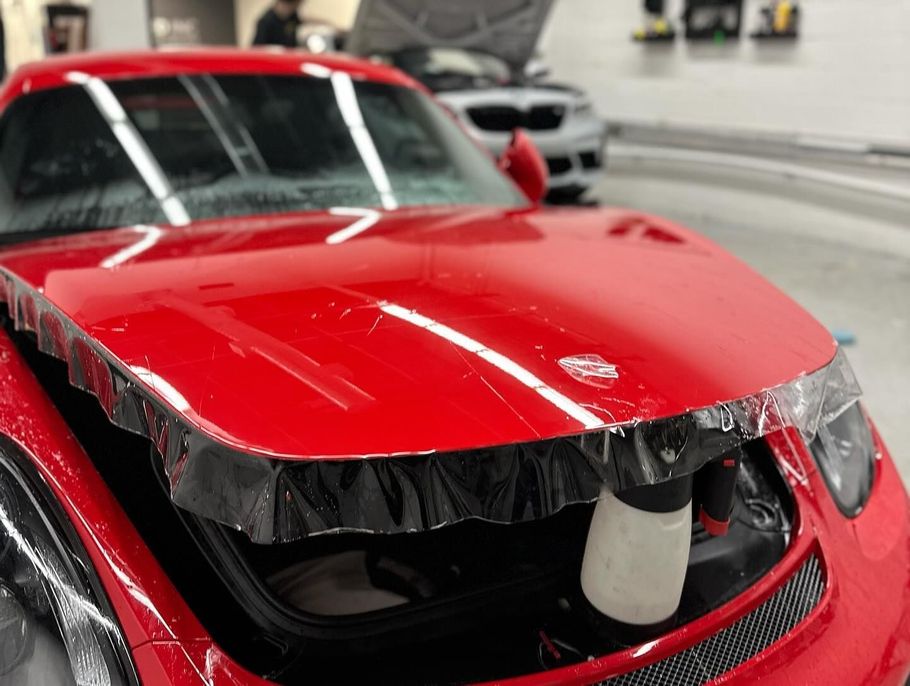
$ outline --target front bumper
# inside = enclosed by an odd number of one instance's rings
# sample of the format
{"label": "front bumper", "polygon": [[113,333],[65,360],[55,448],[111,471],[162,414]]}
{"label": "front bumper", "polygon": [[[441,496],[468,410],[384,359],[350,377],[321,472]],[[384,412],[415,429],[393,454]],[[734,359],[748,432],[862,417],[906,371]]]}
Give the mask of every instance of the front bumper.
{"label": "front bumper", "polygon": [[767,440],[788,476],[795,498],[798,517],[790,550],[773,571],[751,589],[714,612],[655,641],[567,669],[501,682],[510,686],[553,686],[628,685],[653,683],[654,670],[662,663],[668,665],[660,683],[693,683],[674,680],[674,656],[699,645],[708,646],[710,640],[748,614],[759,610],[816,555],[821,562],[825,588],[817,604],[798,625],[764,650],[717,677],[701,683],[784,685],[904,686],[910,674],[910,508],[905,487],[880,439],[876,437],[880,452],[875,483],[867,508],[853,521],[843,518],[798,434],[792,431],[774,434]]}
{"label": "front bumper", "polygon": [[[750,684],[760,680],[764,684],[826,684],[904,686],[910,674],[910,515],[906,490],[880,438],[876,436],[881,456],[877,464],[875,484],[867,508],[854,520],[845,519],[832,499],[820,474],[813,467],[802,489],[815,497],[799,499],[799,506],[807,511],[802,536],[815,540],[825,559],[828,577],[826,594],[816,611],[788,637],[722,680],[726,684]],[[791,441],[802,449],[802,464],[815,465],[801,443]],[[791,447],[784,444],[775,447],[779,454]]]}

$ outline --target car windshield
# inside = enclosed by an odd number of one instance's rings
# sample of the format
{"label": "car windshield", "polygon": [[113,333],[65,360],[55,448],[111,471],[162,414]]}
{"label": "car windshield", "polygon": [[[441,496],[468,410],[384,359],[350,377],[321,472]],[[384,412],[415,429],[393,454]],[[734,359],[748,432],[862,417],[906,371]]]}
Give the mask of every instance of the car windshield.
{"label": "car windshield", "polygon": [[497,170],[491,158],[461,131],[448,114],[418,90],[356,79],[336,71],[321,78],[298,76],[235,75],[231,76],[200,75],[107,82],[83,76],[74,85],[27,95],[10,105],[0,127],[0,237],[15,241],[18,236],[165,222],[180,226],[197,219],[352,207],[396,208],[423,205],[487,205],[513,207],[525,204],[517,189]]}
{"label": "car windshield", "polygon": [[509,64],[494,55],[476,51],[453,48],[418,48],[401,51],[392,57],[393,64],[421,82],[435,92],[455,90],[498,87],[510,85],[516,81],[515,74]]}

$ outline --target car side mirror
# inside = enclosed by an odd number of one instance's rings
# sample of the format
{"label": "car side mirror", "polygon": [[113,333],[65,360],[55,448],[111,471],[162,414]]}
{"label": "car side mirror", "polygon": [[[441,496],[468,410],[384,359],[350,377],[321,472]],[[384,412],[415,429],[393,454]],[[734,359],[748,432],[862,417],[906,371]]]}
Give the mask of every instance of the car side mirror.
{"label": "car side mirror", "polygon": [[510,176],[532,203],[539,203],[546,195],[549,183],[549,174],[545,160],[527,133],[521,129],[516,129],[513,133],[511,141],[501,156],[498,163],[500,169]]}

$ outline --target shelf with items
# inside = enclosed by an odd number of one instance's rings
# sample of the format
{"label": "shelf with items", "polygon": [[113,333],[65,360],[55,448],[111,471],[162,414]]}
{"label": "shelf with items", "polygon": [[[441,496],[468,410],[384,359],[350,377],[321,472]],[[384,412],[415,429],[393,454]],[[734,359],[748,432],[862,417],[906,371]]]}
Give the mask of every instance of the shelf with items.
{"label": "shelf with items", "polygon": [[721,42],[739,39],[742,27],[743,7],[743,0],[686,0],[683,15],[683,20],[685,24],[685,38],[690,41],[710,41]]}
{"label": "shelf with items", "polygon": [[665,0],[643,0],[643,9],[647,18],[643,26],[635,30],[632,36],[634,41],[645,43],[672,43],[676,37],[676,29],[666,16],[666,5]]}
{"label": "shelf with items", "polygon": [[760,28],[751,34],[751,38],[758,40],[792,40],[798,38],[800,33],[801,13],[799,5],[791,0],[775,0],[761,8]]}

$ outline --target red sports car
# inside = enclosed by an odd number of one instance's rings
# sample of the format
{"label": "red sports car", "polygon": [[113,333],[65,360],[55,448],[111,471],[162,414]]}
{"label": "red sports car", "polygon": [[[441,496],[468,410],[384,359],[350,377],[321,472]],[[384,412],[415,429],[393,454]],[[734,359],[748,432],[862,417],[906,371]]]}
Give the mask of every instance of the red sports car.
{"label": "red sports car", "polygon": [[658,218],[627,210],[538,207],[547,180],[540,157],[520,132],[497,165],[422,88],[395,70],[355,60],[270,52],[201,51],[67,57],[23,67],[3,87],[0,134],[0,683],[20,685],[364,684],[788,684],[903,685],[910,672],[910,519],[905,488],[860,401],[859,384],[828,332],[787,297],[705,239]]}

